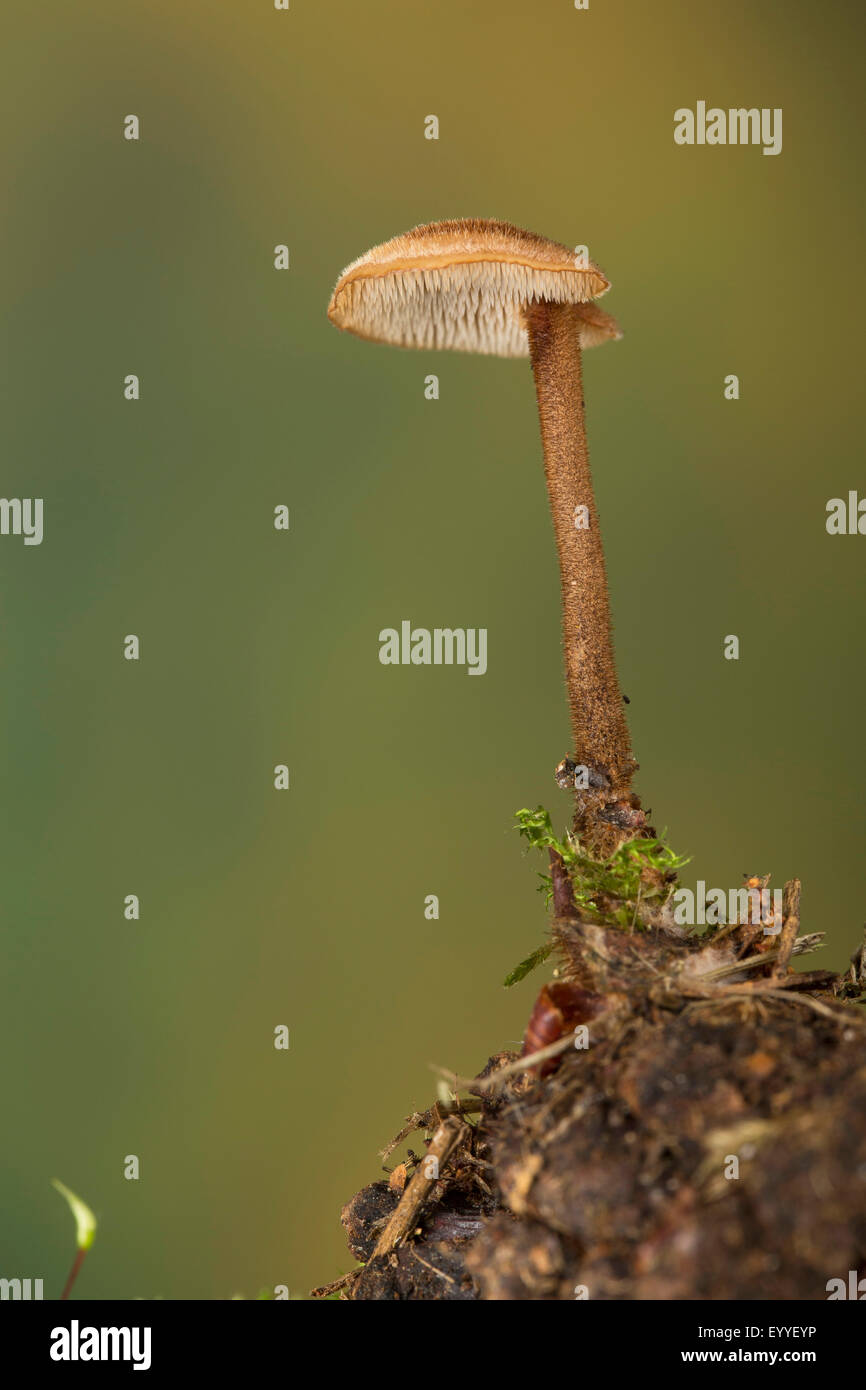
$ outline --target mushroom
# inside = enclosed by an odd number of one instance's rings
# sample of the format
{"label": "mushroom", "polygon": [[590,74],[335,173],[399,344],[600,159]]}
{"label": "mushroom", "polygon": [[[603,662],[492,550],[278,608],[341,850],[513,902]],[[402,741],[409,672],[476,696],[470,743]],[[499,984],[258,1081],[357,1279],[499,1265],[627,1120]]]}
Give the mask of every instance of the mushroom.
{"label": "mushroom", "polygon": [[588,834],[600,819],[608,824],[607,844],[640,832],[645,820],[630,786],[635,767],[614,661],[604,558],[587,451],[581,369],[581,349],[622,336],[614,319],[590,301],[610,287],[599,267],[567,247],[499,221],[471,219],[428,223],[373,249],[347,267],[337,282],[327,313],[333,324],[367,340],[423,349],[451,349],[509,357],[530,357],[534,375],[547,482],[560,566],[566,677],[576,764],[586,769],[574,828]]}

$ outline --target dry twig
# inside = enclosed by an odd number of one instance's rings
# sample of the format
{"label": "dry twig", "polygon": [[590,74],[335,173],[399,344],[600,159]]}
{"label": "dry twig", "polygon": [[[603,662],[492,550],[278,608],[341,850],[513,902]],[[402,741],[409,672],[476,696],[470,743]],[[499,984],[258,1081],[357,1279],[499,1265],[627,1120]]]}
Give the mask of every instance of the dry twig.
{"label": "dry twig", "polygon": [[[469,1127],[456,1117],[449,1117],[439,1125],[422,1160],[406,1188],[395,1210],[380,1236],[374,1249],[372,1258],[389,1253],[403,1242],[416,1225],[418,1216],[448,1159],[458,1145],[470,1135]],[[435,1160],[435,1176],[426,1176],[430,1159]]]}

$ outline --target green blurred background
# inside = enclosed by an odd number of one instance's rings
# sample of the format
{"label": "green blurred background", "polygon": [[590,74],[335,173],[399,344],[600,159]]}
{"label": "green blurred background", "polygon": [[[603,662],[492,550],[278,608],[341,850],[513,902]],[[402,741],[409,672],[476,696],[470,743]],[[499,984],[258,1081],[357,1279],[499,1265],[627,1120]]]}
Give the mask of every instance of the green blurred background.
{"label": "green blurred background", "polygon": [[[616,641],[645,802],[690,864],[682,881],[736,887],[744,870],[803,877],[803,929],[829,932],[819,963],[841,968],[863,932],[863,539],[825,534],[826,500],[866,486],[862,461],[863,187],[851,147],[862,126],[862,12],[850,4],[616,0],[408,4],[321,0],[131,3],[15,5],[3,60],[4,255],[3,495],[45,497],[43,546],[0,537],[2,649],[2,1242],[3,1276],[42,1277],[55,1298],[72,1254],[72,1220],[47,1183],[56,1174],[94,1205],[102,1226],[77,1288],[78,1297],[222,1297],[284,1282],[295,1296],[351,1267],[338,1219],[342,1203],[380,1172],[377,1152],[411,1110],[434,1099],[433,1061],[469,1074],[520,1037],[539,979],[505,993],[501,977],[542,938],[545,910],[511,822],[516,807],[544,802],[563,826],[570,806],[550,775],[569,744],[560,662],[558,581],[528,364],[373,347],[333,330],[324,313],[338,271],[370,246],[430,218],[496,215],[571,244],[586,243],[615,286],[604,304],[622,320],[624,340],[587,356],[588,425],[611,582]],[[784,153],[674,146],[673,110],[697,103],[784,108]],[[382,667],[377,632],[406,618],[421,626],[487,626],[489,672]],[[121,659],[125,634],[140,635],[141,662]],[[124,921],[123,897],[140,894],[141,922]],[[290,765],[291,791],[273,790],[274,764]],[[291,507],[291,532],[273,531],[276,504]],[[141,376],[141,401],[123,400],[126,374]],[[741,637],[740,662],[721,657],[727,633]],[[138,144],[121,138],[127,113],[142,121]],[[740,375],[741,400],[724,400],[723,377]],[[286,242],[292,269],[273,269],[273,246]],[[440,375],[440,401],[424,400],[426,373]],[[272,1047],[278,1023],[292,1030],[288,1054]],[[141,1181],[123,1180],[128,1153],[140,1156]],[[439,142],[424,140],[425,115],[440,117]],[[423,918],[429,893],[440,895],[440,921]]]}

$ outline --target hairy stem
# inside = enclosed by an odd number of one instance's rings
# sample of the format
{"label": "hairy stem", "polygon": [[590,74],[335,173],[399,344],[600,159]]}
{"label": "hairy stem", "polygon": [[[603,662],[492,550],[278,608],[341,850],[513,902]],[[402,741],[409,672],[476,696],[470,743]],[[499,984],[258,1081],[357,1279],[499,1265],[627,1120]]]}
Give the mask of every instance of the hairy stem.
{"label": "hairy stem", "polygon": [[604,557],[590,471],[584,420],[579,319],[575,305],[542,303],[529,306],[527,316],[531,357],[537,395],[546,475],[561,573],[566,678],[576,762],[606,773],[613,791],[621,795],[628,791],[635,766],[615,667]]}

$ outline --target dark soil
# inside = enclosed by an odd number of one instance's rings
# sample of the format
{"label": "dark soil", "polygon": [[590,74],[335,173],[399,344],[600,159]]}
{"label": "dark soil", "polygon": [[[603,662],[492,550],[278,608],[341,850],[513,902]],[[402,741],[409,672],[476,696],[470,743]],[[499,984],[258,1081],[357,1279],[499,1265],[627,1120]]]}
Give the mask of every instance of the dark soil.
{"label": "dark soil", "polygon": [[[824,971],[795,974],[788,958],[814,946],[817,938],[798,937],[798,884],[786,888],[785,923],[779,936],[742,924],[696,939],[665,925],[631,931],[569,916],[554,921],[560,982],[575,984],[588,1024],[588,1046],[573,1046],[572,1017],[562,1029],[567,1050],[547,1065],[514,1071],[515,1054],[497,1054],[467,1091],[476,1097],[474,1113],[461,1116],[461,1139],[395,1248],[373,1252],[406,1190],[412,1165],[356,1194],[342,1213],[350,1250],[364,1266],[345,1280],[341,1296],[356,1299],[744,1299],[827,1300],[829,1281],[866,1268],[866,1029],[862,1005],[863,952],[843,977]],[[415,1120],[432,1135],[447,1111],[436,1107]]]}

